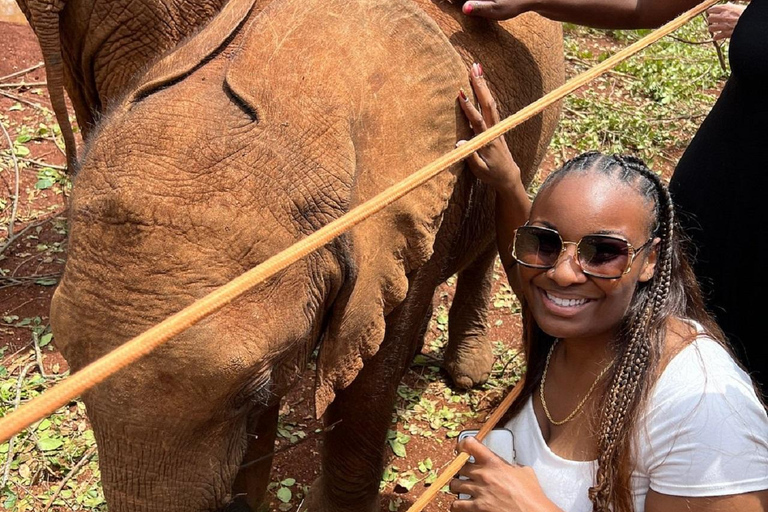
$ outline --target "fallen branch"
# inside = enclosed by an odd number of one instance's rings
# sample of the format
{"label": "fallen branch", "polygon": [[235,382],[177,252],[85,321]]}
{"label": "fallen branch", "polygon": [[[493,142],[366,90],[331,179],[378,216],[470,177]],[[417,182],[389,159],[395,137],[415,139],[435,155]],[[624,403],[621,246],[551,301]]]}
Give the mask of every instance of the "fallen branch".
{"label": "fallen branch", "polygon": [[48,82],[42,81],[44,82],[28,82],[30,83],[25,82],[7,83],[0,83],[0,88],[14,88],[31,87],[46,86]]}
{"label": "fallen branch", "polygon": [[50,508],[61,492],[68,481],[72,479],[86,464],[96,451],[97,447],[94,445],[86,451],[80,460],[69,472],[56,488],[56,490],[48,502],[42,512],[47,512]]}
{"label": "fallen branch", "polygon": [[67,170],[66,166],[52,164],[38,160],[30,159],[29,158],[17,157],[19,161],[29,163],[35,165],[39,167],[46,167],[57,170],[65,171]]}
{"label": "fallen branch", "polygon": [[[50,222],[60,216],[56,214],[43,220],[36,223],[30,224],[22,229],[17,233],[9,237],[9,238],[3,246],[0,246],[0,255],[2,255],[10,246],[14,241],[20,237],[25,233],[30,230],[43,225]],[[66,211],[60,212],[65,214]],[[1,280],[4,276],[0,276]]]}
{"label": "fallen branch", "polygon": [[0,94],[14,100],[25,104],[34,108],[42,111],[47,114],[52,114],[52,111],[48,108],[38,103],[33,103],[30,101],[23,98],[7,92],[0,89]]}
{"label": "fallen branch", "polygon": [[45,64],[43,62],[39,62],[39,63],[27,68],[10,74],[2,77],[0,77],[0,82],[23,75],[40,68]]}
{"label": "fallen branch", "polygon": [[9,242],[14,239],[13,231],[18,208],[19,196],[19,186],[20,178],[18,162],[15,155],[13,142],[4,124],[0,120],[0,127],[7,141],[9,147],[9,151],[12,159],[15,173],[15,184],[14,189],[13,204],[7,230]]}

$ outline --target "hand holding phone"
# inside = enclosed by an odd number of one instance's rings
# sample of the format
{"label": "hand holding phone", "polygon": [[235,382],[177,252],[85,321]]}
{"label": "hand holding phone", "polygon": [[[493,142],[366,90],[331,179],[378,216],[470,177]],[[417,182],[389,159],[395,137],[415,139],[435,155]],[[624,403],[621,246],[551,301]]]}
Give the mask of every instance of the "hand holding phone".
{"label": "hand holding phone", "polygon": [[[503,428],[498,428],[491,431],[483,440],[483,444],[498,456],[508,463],[513,465],[515,462],[514,439],[513,434],[510,430]],[[466,438],[476,436],[479,430],[464,430],[459,434],[458,443]],[[458,499],[469,499],[470,496],[466,494],[459,494]],[[474,457],[469,457],[469,463],[474,463]],[[466,480],[466,477],[459,476],[458,479]]]}

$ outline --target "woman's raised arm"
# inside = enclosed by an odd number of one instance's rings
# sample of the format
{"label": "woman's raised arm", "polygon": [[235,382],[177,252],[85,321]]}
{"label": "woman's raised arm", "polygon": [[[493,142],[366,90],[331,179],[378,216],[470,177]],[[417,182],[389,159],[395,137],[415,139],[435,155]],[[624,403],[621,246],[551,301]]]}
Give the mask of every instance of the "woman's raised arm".
{"label": "woman's raised arm", "polygon": [[541,15],[554,20],[601,28],[625,29],[642,28],[653,28],[659,26],[685,11],[699,4],[703,0],[472,0],[464,3],[463,12],[468,15],[496,19],[508,19],[526,12],[536,12]]}
{"label": "woman's raised arm", "polygon": [[[527,221],[531,205],[530,199],[522,182],[521,173],[508,148],[504,138],[500,137],[491,143],[470,156],[467,160],[470,169],[477,178],[496,190],[496,228],[497,244],[501,260],[507,273],[512,286],[517,292],[513,277],[516,273],[508,272],[514,264],[510,249],[515,229]],[[468,94],[462,90],[459,95],[459,102],[475,133],[479,134],[500,121],[497,107],[484,78],[481,64],[474,64],[470,76],[471,83],[478,101],[479,109],[475,107]],[[460,140],[457,145],[466,142]]]}

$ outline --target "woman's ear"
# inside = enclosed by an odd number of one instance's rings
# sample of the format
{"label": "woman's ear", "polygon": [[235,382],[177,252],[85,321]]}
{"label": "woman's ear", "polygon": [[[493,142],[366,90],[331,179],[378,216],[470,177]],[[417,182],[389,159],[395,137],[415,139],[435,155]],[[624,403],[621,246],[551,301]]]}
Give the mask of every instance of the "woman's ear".
{"label": "woman's ear", "polygon": [[656,265],[658,258],[658,249],[660,241],[660,238],[656,237],[653,241],[649,250],[648,251],[648,255],[644,262],[643,266],[638,279],[639,282],[647,282],[654,276]]}

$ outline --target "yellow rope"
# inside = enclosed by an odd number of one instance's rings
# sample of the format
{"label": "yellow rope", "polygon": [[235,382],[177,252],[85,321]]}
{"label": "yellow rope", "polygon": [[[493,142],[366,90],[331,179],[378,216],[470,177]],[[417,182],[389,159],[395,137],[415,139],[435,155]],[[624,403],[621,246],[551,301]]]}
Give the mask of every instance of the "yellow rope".
{"label": "yellow rope", "polygon": [[[426,182],[444,170],[538,113],[588,82],[684,24],[718,0],[707,0],[702,4],[588,71],[582,74],[428,165],[300,241],[197,301],[92,363],[0,420],[0,442],[4,442],[33,423],[51,414],[86,391],[226,305],[250,289],[314,251]],[[434,487],[442,487],[436,483]]]}

